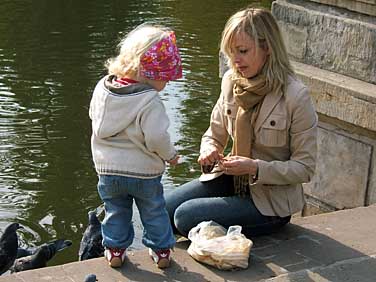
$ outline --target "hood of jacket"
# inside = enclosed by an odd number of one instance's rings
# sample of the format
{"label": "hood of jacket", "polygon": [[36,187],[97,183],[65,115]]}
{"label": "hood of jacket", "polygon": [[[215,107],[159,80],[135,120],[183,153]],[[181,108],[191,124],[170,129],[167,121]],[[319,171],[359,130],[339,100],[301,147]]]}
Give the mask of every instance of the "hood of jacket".
{"label": "hood of jacket", "polygon": [[132,84],[125,86],[114,83],[114,76],[109,75],[99,81],[94,90],[92,99],[90,105],[89,115],[92,121],[92,125],[93,133],[97,135],[100,138],[107,138],[116,135],[124,130],[133,122],[140,111],[158,95],[158,92],[153,88],[147,84],[139,83]]}

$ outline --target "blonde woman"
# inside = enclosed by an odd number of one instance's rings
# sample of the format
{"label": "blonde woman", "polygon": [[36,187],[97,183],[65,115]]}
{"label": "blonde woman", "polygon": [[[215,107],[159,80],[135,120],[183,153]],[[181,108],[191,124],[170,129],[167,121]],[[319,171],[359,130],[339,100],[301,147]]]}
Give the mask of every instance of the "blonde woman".
{"label": "blonde woman", "polygon": [[176,244],[166,209],[161,180],[166,162],[176,166],[179,157],[171,141],[168,132],[169,120],[164,106],[158,94],[165,87],[167,82],[182,77],[181,60],[174,32],[164,27],[144,24],[131,31],[119,44],[120,49],[118,56],[107,61],[108,74],[100,80],[94,90],[90,106],[90,117],[92,121],[92,133],[91,144],[92,154],[98,178],[98,192],[105,206],[105,217],[102,223],[103,244],[105,248],[104,255],[111,267],[121,267],[124,262],[127,248],[131,245],[134,238],[134,231],[132,223],[132,207],[135,200],[144,228],[142,243],[149,248],[150,255],[159,268],[169,267],[170,261],[170,249]]}
{"label": "blonde woman", "polygon": [[[226,227],[233,225],[241,225],[244,234],[249,237],[274,232],[289,222],[292,214],[300,211],[305,203],[302,184],[311,180],[315,169],[316,154],[317,116],[306,87],[295,75],[288,58],[278,25],[270,12],[266,10],[249,7],[234,14],[227,22],[222,34],[221,51],[228,57],[230,69],[223,76],[220,96],[212,111],[210,125],[203,136],[198,161],[202,166],[204,172],[200,178],[185,184],[166,195],[167,209],[176,232],[187,236],[191,228],[203,221],[212,220]],[[231,137],[231,153],[224,157],[224,152]]]}

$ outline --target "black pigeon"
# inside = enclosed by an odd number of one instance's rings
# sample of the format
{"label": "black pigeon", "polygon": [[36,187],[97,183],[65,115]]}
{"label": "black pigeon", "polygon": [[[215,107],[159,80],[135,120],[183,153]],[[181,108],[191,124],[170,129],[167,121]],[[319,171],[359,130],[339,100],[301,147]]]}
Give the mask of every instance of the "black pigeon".
{"label": "black pigeon", "polygon": [[93,282],[98,281],[96,275],[94,274],[89,274],[87,275],[86,276],[84,282]]}
{"label": "black pigeon", "polygon": [[13,264],[15,260],[17,255],[18,243],[18,237],[16,232],[19,228],[23,228],[17,223],[13,223],[9,225],[8,225],[0,238],[0,275],[7,271]]}
{"label": "black pigeon", "polygon": [[31,250],[32,254],[24,257],[17,258],[14,262],[13,266],[10,268],[12,273],[17,272],[34,269],[41,268],[46,266],[48,261],[52,259],[58,251],[60,251],[72,245],[72,243],[70,240],[58,239],[60,240],[55,240],[44,244],[32,251]]}
{"label": "black pigeon", "polygon": [[102,257],[104,254],[104,248],[102,244],[101,222],[99,220],[97,216],[96,211],[89,211],[88,216],[89,214],[89,223],[84,233],[80,244],[79,255],[79,261],[81,261],[99,257]]}

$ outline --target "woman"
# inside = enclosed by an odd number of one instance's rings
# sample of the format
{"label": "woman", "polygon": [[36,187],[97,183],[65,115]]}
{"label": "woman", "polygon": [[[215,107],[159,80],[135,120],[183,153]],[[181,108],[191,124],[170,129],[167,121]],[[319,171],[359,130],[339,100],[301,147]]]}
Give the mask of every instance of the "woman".
{"label": "woman", "polygon": [[[222,34],[221,50],[229,59],[230,69],[223,76],[220,96],[212,112],[210,124],[202,139],[198,161],[206,174],[178,188],[166,195],[167,208],[173,225],[180,234],[186,237],[192,227],[203,221],[213,220],[227,228],[232,225],[241,225],[244,234],[249,237],[274,232],[289,222],[292,214],[301,210],[305,204],[302,184],[311,180],[315,170],[317,133],[317,116],[306,87],[296,77],[292,68],[276,21],[269,11],[249,7],[234,14],[228,21]],[[223,156],[229,138],[233,139],[231,152],[227,157]]]}

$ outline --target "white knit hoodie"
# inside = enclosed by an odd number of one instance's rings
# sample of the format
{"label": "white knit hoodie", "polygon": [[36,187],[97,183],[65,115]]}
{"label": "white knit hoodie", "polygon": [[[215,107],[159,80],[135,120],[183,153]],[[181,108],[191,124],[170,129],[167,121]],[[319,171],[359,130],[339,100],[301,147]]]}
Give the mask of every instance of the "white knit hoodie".
{"label": "white knit hoodie", "polygon": [[123,86],[113,83],[114,76],[107,76],[100,80],[94,90],[90,106],[89,115],[92,121],[92,129],[91,148],[97,174],[118,175],[140,178],[153,178],[163,174],[166,160],[171,160],[176,156],[176,152],[172,144],[168,133],[169,121],[165,108],[156,90],[145,84],[139,83]]}

